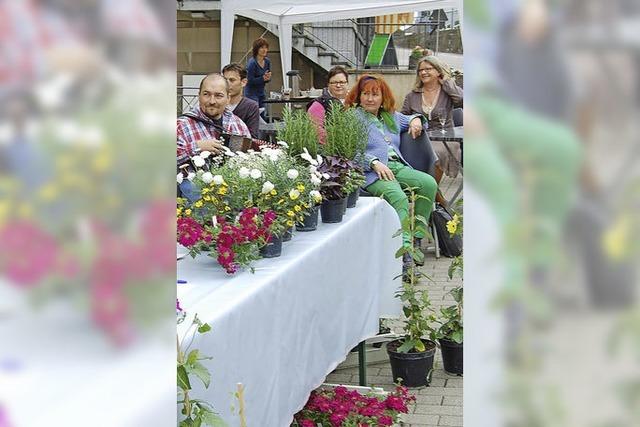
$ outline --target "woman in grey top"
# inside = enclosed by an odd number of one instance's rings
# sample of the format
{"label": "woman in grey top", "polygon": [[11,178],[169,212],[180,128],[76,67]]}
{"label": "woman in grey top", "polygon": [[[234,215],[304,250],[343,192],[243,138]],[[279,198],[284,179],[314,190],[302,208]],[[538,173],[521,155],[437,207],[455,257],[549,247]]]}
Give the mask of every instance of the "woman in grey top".
{"label": "woman in grey top", "polygon": [[[427,120],[430,129],[439,129],[443,127],[440,119],[443,119],[444,127],[453,127],[453,117],[452,112],[454,108],[463,106],[463,90],[457,85],[451,76],[447,66],[434,56],[426,56],[419,60],[417,67],[416,80],[413,90],[406,95],[401,112],[405,114],[423,114]],[[460,158],[460,147],[458,142],[448,142],[449,147],[457,159],[453,158],[441,141],[433,140],[432,145],[439,159],[436,165],[436,181],[440,182],[443,172],[454,178],[458,172],[458,162]]]}

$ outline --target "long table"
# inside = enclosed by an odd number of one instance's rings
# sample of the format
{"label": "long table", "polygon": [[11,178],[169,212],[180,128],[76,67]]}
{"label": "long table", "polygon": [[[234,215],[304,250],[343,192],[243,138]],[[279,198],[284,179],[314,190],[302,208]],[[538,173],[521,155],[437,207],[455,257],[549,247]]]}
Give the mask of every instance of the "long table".
{"label": "long table", "polygon": [[394,317],[400,314],[400,303],[393,295],[400,285],[401,261],[393,257],[401,242],[400,237],[391,237],[400,226],[396,212],[382,199],[361,197],[356,208],[348,209],[343,222],[336,224],[320,224],[315,232],[295,232],[292,241],[284,243],[282,257],[255,262],[255,274],[245,271],[232,276],[227,275],[212,258],[202,255],[192,259],[188,257],[178,262],[178,278],[188,282],[178,285],[178,297],[188,317],[178,328],[179,336],[183,335],[194,314],[212,326],[212,332],[196,336],[192,347],[214,358],[204,362],[212,374],[212,386],[207,390],[196,385],[193,394],[212,403],[219,414],[232,425],[238,425],[238,416],[231,411],[231,405],[239,406],[232,396],[238,382],[245,387],[245,415],[249,426],[288,427],[294,414],[303,407],[311,391],[323,383],[326,376],[346,357],[353,346],[377,333],[379,317]]}

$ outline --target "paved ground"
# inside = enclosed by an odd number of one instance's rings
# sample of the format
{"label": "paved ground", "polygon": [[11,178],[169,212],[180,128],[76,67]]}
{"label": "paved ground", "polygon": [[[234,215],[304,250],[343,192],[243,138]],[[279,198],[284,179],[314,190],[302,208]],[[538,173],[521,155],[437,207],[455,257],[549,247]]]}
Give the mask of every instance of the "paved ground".
{"label": "paved ground", "polygon": [[[433,378],[430,386],[420,389],[414,389],[410,392],[416,396],[416,403],[407,416],[405,426],[423,427],[440,426],[463,426],[463,377],[449,374],[443,370],[441,357],[439,349],[436,354]],[[447,271],[452,259],[444,257],[436,259],[433,250],[427,252],[424,266],[420,270],[431,278],[431,282],[423,278],[419,286],[428,289],[435,310],[439,311],[440,306],[448,306],[454,303],[449,291],[462,283],[461,278],[448,279]],[[368,365],[367,378],[370,386],[378,386],[388,390],[393,389],[393,385],[389,361]],[[328,376],[325,382],[343,384],[358,385],[358,371],[357,367],[343,369],[340,367]],[[402,328],[400,321],[392,322],[392,329],[396,332],[401,332]],[[457,184],[459,177],[453,182]]]}

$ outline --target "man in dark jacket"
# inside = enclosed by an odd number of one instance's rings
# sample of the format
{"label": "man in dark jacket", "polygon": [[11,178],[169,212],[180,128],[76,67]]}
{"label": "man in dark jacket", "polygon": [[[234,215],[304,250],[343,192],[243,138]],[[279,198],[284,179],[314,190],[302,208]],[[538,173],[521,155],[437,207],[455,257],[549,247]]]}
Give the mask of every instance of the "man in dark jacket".
{"label": "man in dark jacket", "polygon": [[250,99],[243,96],[243,90],[247,83],[247,70],[238,63],[232,63],[227,65],[222,69],[222,73],[229,85],[229,92],[230,100],[227,108],[231,111],[246,124],[253,138],[259,138],[259,115],[260,115],[258,103]]}

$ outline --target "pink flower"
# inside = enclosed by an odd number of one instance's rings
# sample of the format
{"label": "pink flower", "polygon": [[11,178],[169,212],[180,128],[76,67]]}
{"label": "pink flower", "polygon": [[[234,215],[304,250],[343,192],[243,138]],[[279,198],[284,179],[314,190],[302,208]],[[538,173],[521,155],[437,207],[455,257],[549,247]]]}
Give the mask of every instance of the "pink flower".
{"label": "pink flower", "polygon": [[330,417],[330,421],[332,425],[332,427],[341,427],[343,422],[346,417],[345,415],[337,413],[333,413]]}
{"label": "pink flower", "polygon": [[299,420],[299,425],[302,427],[316,427],[316,423],[314,421],[307,419],[303,419]]}
{"label": "pink flower", "polygon": [[408,413],[408,409],[404,401],[401,397],[391,395],[390,394],[385,401],[386,408],[396,411],[404,413]]}
{"label": "pink flower", "polygon": [[378,417],[378,425],[383,426],[390,426],[393,424],[393,420],[390,416],[384,415],[382,415]]}

